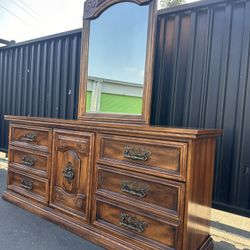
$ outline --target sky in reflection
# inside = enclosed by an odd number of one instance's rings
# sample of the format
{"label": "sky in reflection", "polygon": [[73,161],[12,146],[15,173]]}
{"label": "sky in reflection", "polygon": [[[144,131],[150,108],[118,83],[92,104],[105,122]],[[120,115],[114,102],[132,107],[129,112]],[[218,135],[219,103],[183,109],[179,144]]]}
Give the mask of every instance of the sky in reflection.
{"label": "sky in reflection", "polygon": [[144,74],[146,51],[147,30],[148,22],[148,6],[142,6],[132,3],[119,3],[107,9],[96,19],[91,21],[90,28],[89,57],[89,66],[88,75],[98,77],[115,80],[137,83],[143,84],[144,80]]}

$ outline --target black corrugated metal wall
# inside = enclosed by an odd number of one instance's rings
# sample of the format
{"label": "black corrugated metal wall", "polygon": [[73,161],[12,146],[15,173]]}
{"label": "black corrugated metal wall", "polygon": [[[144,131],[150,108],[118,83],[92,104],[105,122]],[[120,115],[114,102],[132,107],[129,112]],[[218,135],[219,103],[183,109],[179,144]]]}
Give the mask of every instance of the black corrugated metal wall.
{"label": "black corrugated metal wall", "polygon": [[[152,110],[152,123],[156,124],[185,127],[224,128],[224,136],[218,143],[214,190],[214,205],[221,208],[250,215],[250,152],[248,153],[250,146],[250,87],[249,83],[250,69],[249,59],[250,53],[250,0],[204,0],[200,2],[160,11],[158,16],[155,73]],[[77,110],[81,38],[81,29],[70,32],[13,46],[9,48],[0,48],[0,149],[6,149],[8,127],[3,118],[4,114],[50,117],[72,119],[76,118]]]}
{"label": "black corrugated metal wall", "polygon": [[33,116],[76,119],[77,111],[79,77],[81,46],[81,29],[77,30],[18,44],[10,47],[0,48],[0,149],[7,149],[8,124],[4,120],[4,114]]}
{"label": "black corrugated metal wall", "polygon": [[211,128],[224,128],[224,135],[218,143],[217,152],[217,161],[215,173],[214,196],[214,206],[250,215],[250,78],[250,67],[249,63],[250,55],[250,0],[226,1],[214,1],[210,0],[191,5],[187,7],[160,11],[158,18],[158,25],[155,72],[153,102],[153,123],[173,126]]}

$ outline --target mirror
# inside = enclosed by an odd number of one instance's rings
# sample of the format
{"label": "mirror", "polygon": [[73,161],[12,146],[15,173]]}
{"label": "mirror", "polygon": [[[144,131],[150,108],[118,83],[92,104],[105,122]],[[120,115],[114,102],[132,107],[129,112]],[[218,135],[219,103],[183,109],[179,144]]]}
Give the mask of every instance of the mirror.
{"label": "mirror", "polygon": [[148,20],[148,6],[140,6],[136,4],[128,2],[124,2],[112,6],[100,15],[99,18],[95,19],[90,22],[89,49],[88,78],[86,98],[86,112],[122,114],[142,115],[142,102],[144,82]]}
{"label": "mirror", "polygon": [[120,0],[87,0],[84,7],[84,11],[82,55],[78,118],[88,120],[105,122],[109,121],[123,123],[149,123],[150,115],[153,62],[153,53],[154,43],[156,0],[130,0],[126,1]]}

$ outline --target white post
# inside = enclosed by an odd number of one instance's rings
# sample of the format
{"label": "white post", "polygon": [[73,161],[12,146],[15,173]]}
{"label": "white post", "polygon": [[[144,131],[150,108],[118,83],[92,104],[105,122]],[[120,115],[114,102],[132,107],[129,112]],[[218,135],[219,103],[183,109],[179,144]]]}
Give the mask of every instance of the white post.
{"label": "white post", "polygon": [[99,112],[100,110],[101,93],[102,91],[102,82],[100,81],[94,81],[93,84],[91,99],[90,110],[90,112]]}

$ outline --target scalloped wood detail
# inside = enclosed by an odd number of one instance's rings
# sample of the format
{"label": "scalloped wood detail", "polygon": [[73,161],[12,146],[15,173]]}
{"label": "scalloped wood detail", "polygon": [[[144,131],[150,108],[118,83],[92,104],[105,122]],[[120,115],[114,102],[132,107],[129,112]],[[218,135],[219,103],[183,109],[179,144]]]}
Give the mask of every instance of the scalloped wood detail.
{"label": "scalloped wood detail", "polygon": [[[125,2],[120,0],[87,0],[84,5],[84,13],[83,18],[86,19],[93,19],[99,16],[104,10],[117,3]],[[153,0],[128,0],[129,1],[125,1],[135,3],[140,5],[144,5],[149,3]]]}

